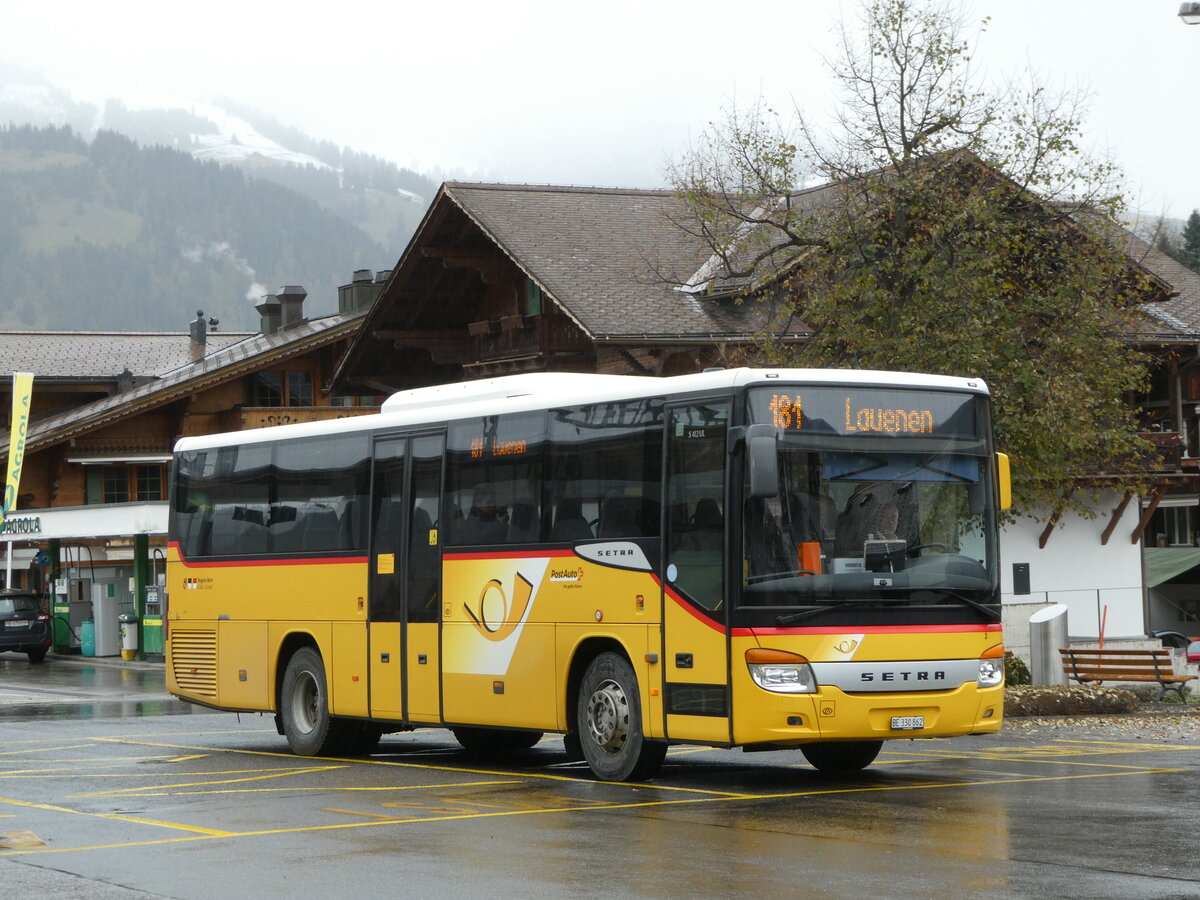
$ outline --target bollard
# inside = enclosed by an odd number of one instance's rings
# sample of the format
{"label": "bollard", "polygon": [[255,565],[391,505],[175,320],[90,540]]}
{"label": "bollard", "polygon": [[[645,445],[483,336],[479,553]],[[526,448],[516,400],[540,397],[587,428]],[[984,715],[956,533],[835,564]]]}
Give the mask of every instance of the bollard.
{"label": "bollard", "polygon": [[135,659],[138,647],[138,616],[126,613],[118,616],[120,628],[121,646],[121,658],[127,661]]}
{"label": "bollard", "polygon": [[1058,649],[1068,646],[1067,623],[1068,607],[1062,604],[1053,604],[1034,613],[1029,619],[1031,655],[1029,667],[1033,685],[1064,685],[1068,684]]}

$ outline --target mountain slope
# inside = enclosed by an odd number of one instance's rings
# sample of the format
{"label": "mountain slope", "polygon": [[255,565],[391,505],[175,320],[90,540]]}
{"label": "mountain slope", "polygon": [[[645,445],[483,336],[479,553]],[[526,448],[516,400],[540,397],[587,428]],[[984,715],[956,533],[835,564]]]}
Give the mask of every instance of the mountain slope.
{"label": "mountain slope", "polygon": [[[262,294],[283,284],[302,284],[309,292],[308,315],[332,312],[336,306],[336,286],[348,280],[354,268],[385,268],[403,247],[386,246],[310,197],[229,166],[199,161],[179,150],[139,146],[128,137],[100,130],[90,144],[68,127],[8,126],[0,134],[0,328],[182,330],[200,308],[230,329],[255,328],[258,319],[252,308]],[[296,171],[321,171],[314,164]]]}

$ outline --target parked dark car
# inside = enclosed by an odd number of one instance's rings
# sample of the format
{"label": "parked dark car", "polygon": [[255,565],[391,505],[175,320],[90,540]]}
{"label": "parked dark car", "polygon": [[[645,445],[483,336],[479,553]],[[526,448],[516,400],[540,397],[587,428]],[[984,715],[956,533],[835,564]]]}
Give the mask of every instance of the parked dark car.
{"label": "parked dark car", "polygon": [[43,610],[37,597],[33,593],[15,590],[0,590],[0,651],[25,652],[31,663],[39,663],[44,659],[52,643],[52,622],[50,614]]}
{"label": "parked dark car", "polygon": [[1190,639],[1185,635],[1176,631],[1154,631],[1151,636],[1160,639],[1164,647],[1175,649],[1182,649],[1188,646]]}

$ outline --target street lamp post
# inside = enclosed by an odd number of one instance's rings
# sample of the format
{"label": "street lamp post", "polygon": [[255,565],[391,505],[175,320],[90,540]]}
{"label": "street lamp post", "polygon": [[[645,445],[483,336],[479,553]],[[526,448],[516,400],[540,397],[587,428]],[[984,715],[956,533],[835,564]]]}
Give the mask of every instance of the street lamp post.
{"label": "street lamp post", "polygon": [[1185,24],[1191,25],[1200,24],[1200,2],[1182,2],[1178,14]]}

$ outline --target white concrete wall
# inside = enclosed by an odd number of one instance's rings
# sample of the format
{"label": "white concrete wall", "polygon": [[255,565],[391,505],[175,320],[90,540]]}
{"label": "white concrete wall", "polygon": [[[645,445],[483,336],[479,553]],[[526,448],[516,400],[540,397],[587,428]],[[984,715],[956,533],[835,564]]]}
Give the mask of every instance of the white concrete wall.
{"label": "white concrete wall", "polygon": [[[1131,500],[1106,546],[1101,544],[1101,537],[1120,498],[1117,494],[1104,495],[1097,507],[1097,518],[1089,519],[1076,514],[1064,514],[1043,549],[1037,545],[1046,523],[1023,517],[1004,529],[1001,538],[1001,585],[1007,646],[1020,657],[1019,647],[1028,652],[1028,616],[1047,603],[1062,603],[1068,607],[1068,632],[1071,640],[1097,640],[1103,627],[1105,641],[1141,637],[1147,635],[1141,545],[1130,541],[1140,516],[1138,503]],[[1013,563],[1028,563],[1030,576],[1030,595],[1013,594]]]}

